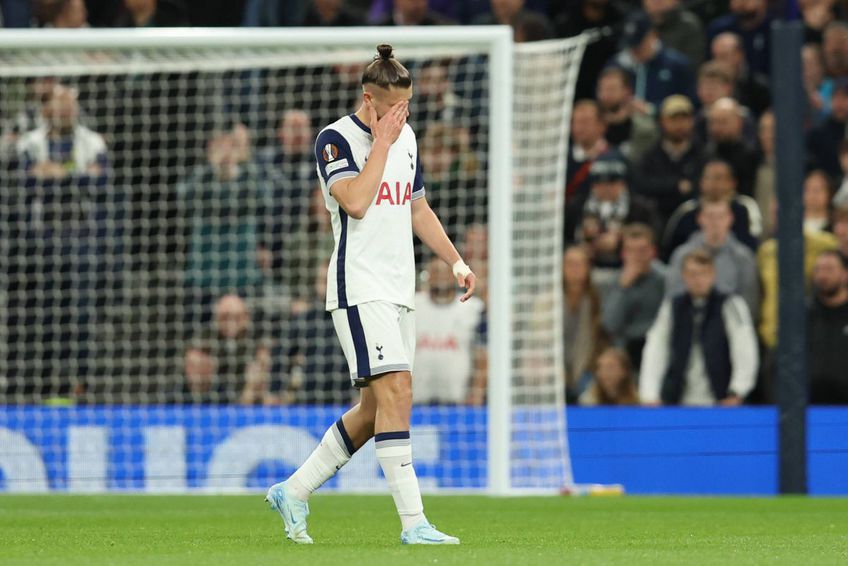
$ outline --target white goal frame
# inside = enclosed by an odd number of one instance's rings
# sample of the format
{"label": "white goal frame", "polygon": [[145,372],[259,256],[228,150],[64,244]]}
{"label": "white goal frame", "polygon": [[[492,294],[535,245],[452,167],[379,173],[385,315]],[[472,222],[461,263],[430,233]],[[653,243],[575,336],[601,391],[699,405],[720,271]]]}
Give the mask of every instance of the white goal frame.
{"label": "white goal frame", "polygon": [[512,493],[511,474],[512,414],[511,389],[513,351],[512,310],[512,172],[513,164],[512,141],[513,38],[510,26],[447,26],[427,29],[412,27],[397,28],[375,27],[334,29],[316,28],[243,29],[238,28],[85,29],[81,30],[0,30],[0,57],[7,51],[45,50],[211,48],[225,46],[229,48],[300,47],[307,43],[336,47],[357,44],[370,48],[379,43],[390,43],[397,47],[463,47],[486,53],[489,58],[489,126],[488,159],[489,199],[489,283],[488,338],[489,366],[487,418],[488,493],[503,495]]}

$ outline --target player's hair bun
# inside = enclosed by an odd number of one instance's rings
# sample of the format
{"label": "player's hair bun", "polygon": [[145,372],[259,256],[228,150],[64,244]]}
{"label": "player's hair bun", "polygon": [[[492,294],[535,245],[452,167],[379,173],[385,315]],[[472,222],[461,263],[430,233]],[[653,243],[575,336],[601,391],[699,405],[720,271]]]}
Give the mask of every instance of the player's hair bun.
{"label": "player's hair bun", "polygon": [[393,58],[393,47],[388,44],[381,44],[377,46],[378,58],[384,61],[388,61],[388,60]]}
{"label": "player's hair bun", "polygon": [[373,61],[366,67],[363,73],[361,81],[361,85],[374,84],[384,89],[393,88],[407,88],[411,86],[412,82],[409,71],[393,56],[393,47],[388,44],[381,44],[377,46],[378,54],[373,57]]}

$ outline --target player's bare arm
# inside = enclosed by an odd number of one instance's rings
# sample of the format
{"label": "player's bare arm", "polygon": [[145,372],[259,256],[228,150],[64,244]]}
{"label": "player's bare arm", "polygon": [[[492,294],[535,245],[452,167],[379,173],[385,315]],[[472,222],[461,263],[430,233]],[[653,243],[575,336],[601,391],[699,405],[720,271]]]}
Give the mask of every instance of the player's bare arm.
{"label": "player's bare arm", "polygon": [[452,266],[458,285],[467,290],[460,298],[460,302],[465,302],[473,295],[476,284],[476,276],[467,266],[445,232],[443,227],[438,218],[427,202],[426,196],[412,201],[412,224],[414,232],[426,246],[430,249],[441,259]]}
{"label": "player's bare arm", "polygon": [[356,219],[363,218],[374,198],[383,175],[390,147],[399,137],[408,116],[408,100],[400,100],[394,104],[386,114],[378,119],[376,110],[371,102],[365,102],[369,112],[369,120],[374,141],[366,163],[360,174],[353,178],[338,180],[331,188],[331,194],[348,215]]}

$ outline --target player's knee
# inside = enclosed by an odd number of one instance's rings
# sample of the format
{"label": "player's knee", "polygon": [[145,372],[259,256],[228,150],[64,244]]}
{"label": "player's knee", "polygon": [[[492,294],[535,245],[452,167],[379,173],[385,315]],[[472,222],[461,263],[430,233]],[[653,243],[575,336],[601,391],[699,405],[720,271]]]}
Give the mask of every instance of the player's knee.
{"label": "player's knee", "polygon": [[385,375],[380,378],[381,383],[379,385],[382,394],[383,400],[393,405],[406,404],[410,404],[412,400],[412,386],[410,372],[394,372]]}

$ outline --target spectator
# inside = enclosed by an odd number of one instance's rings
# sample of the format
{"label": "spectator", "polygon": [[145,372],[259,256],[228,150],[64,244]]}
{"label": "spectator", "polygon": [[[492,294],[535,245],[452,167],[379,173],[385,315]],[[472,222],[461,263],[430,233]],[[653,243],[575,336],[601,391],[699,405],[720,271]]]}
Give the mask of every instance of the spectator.
{"label": "spectator", "polygon": [[326,310],[326,298],[328,261],[322,261],[314,270],[313,293],[303,312],[297,313],[283,323],[282,338],[273,350],[271,370],[272,382],[270,390],[275,397],[273,401],[284,404],[295,403],[320,404],[346,404],[352,400],[354,390],[345,377],[350,372],[334,328],[331,317]]}
{"label": "spectator", "polygon": [[631,362],[626,351],[619,348],[607,348],[601,352],[594,364],[594,373],[591,382],[579,399],[579,404],[585,406],[618,406],[639,405],[639,399]]}
{"label": "spectator", "polygon": [[22,107],[13,117],[5,117],[2,121],[2,134],[0,134],[0,160],[14,159],[17,151],[16,145],[22,134],[38,129],[45,125],[43,110],[47,101],[58,83],[54,77],[33,77],[26,80],[26,92]]}
{"label": "spectator", "polygon": [[690,253],[696,250],[706,250],[711,254],[715,275],[715,286],[722,293],[739,295],[745,300],[752,318],[756,319],[760,304],[759,299],[760,292],[754,255],[749,248],[738,241],[731,231],[733,215],[729,202],[723,199],[718,200],[702,200],[698,215],[698,223],[701,229],[690,237],[688,242],[677,249],[671,257],[666,284],[666,296],[670,298],[682,293],[685,289],[686,283],[685,278],[681,278],[683,263]]}
{"label": "spectator", "polygon": [[208,321],[211,314],[207,310],[217,296],[233,291],[244,297],[254,297],[263,278],[262,269],[270,267],[262,258],[267,258],[261,238],[261,220],[268,213],[270,196],[265,183],[267,176],[263,168],[249,159],[249,151],[243,130],[235,128],[231,131],[214,135],[208,143],[206,164],[196,167],[177,189],[184,225],[189,232],[183,236],[187,244],[184,277],[187,295],[185,305],[188,310],[186,321],[192,327]]}
{"label": "spectator", "polygon": [[660,113],[661,139],[649,151],[637,166],[635,178],[635,191],[656,203],[660,224],[663,229],[674,211],[684,202],[694,194],[697,187],[697,178],[703,166],[705,158],[702,148],[694,137],[694,108],[689,99],[681,95],[672,95],[663,102]]}
{"label": "spectator", "polygon": [[584,382],[593,361],[604,347],[606,342],[601,325],[600,302],[598,293],[591,280],[591,258],[589,250],[581,246],[571,246],[566,249],[563,258],[564,312],[563,325],[563,338],[565,371],[566,397],[569,402],[574,402],[581,392],[580,384]]}
{"label": "spectator", "polygon": [[823,169],[831,177],[840,177],[841,171],[838,154],[841,142],[845,139],[848,125],[848,77],[840,77],[834,81],[834,85],[831,102],[831,113],[827,118],[808,132],[807,139],[807,147],[809,154],[810,167]]}
{"label": "spectator", "polygon": [[808,313],[807,353],[810,389],[810,403],[818,405],[841,405],[848,404],[848,372],[846,372],[846,352],[848,352],[848,259],[836,252],[823,252],[816,260],[813,275],[813,282],[816,293]]}
{"label": "spectator", "polygon": [[520,12],[514,16],[511,25],[514,31],[514,39],[515,43],[522,43],[546,40],[553,38],[553,29],[549,20],[542,13],[527,11]]}
{"label": "spectator", "polygon": [[265,401],[268,389],[270,356],[270,343],[259,336],[252,323],[250,313],[244,300],[236,294],[228,294],[217,300],[214,306],[214,326],[204,329],[191,340],[184,357],[185,387],[183,392],[186,400],[205,403],[230,403],[253,404]]}
{"label": "spectator", "polygon": [[35,180],[53,179],[60,180],[72,177],[102,177],[108,165],[105,142],[101,136],[79,123],[80,110],[77,90],[57,84],[56,83],[44,100],[41,125],[20,138],[17,145],[24,170],[29,178]]}
{"label": "spectator", "polygon": [[671,269],[679,269],[685,285],[682,292],[665,299],[654,324],[649,331],[641,365],[639,394],[642,402],[649,405],[712,405],[735,406],[741,404],[755,384],[758,367],[758,351],[755,332],[746,303],[740,297],[720,291],[716,284],[716,267],[710,253],[700,250],[691,250]]}
{"label": "spectator", "polygon": [[[288,91],[288,96],[292,97],[293,105],[281,104],[277,107],[280,114],[292,108],[300,108],[309,112],[311,116],[328,115],[336,116],[353,113],[361,102],[362,92],[361,78],[365,65],[361,63],[333,64],[329,72],[325,69],[320,71],[321,91],[319,96],[307,89],[303,92],[295,93]],[[282,73],[281,82],[286,83],[290,81],[290,71]]]}
{"label": "spectator", "polygon": [[116,15],[111,27],[179,27],[188,25],[186,6],[181,2],[173,0],[123,0],[123,10]]}
{"label": "spectator", "polygon": [[571,214],[566,216],[566,225],[575,228],[575,240],[584,243],[591,252],[595,266],[603,268],[615,268],[621,265],[619,253],[621,241],[621,229],[627,224],[638,222],[646,224],[656,230],[656,215],[652,203],[629,191],[626,179],[627,169],[625,162],[615,152],[609,152],[593,163],[591,171],[591,193],[583,203],[575,202]]}
{"label": "spectator", "polygon": [[9,266],[7,296],[7,314],[10,373],[22,381],[23,392],[64,395],[84,387],[90,369],[92,333],[96,327],[94,292],[103,286],[103,260],[108,237],[103,205],[111,199],[109,184],[111,170],[104,138],[79,122],[80,109],[77,90],[55,83],[42,107],[42,125],[22,135],[16,144],[23,186],[19,189],[7,187],[12,206],[6,219],[16,232],[8,243]]}
{"label": "spectator", "polygon": [[386,16],[375,24],[383,26],[413,26],[446,25],[454,23],[438,13],[429,10],[427,0],[394,0],[394,6],[391,14]]}
{"label": "spectator", "polygon": [[36,0],[33,4],[33,12],[36,21],[39,27],[54,28],[69,28],[67,29],[88,27],[88,16],[86,6],[84,0]]}
{"label": "spectator", "polygon": [[465,145],[470,144],[470,120],[472,113],[469,102],[456,94],[450,74],[451,60],[447,59],[426,60],[417,72],[415,83],[415,108],[411,110],[410,123],[420,132],[426,130],[432,122],[467,128],[463,141]]}
{"label": "spectator", "polygon": [[606,127],[603,121],[600,108],[594,100],[579,100],[572,109],[571,130],[571,139],[567,167],[566,203],[573,199],[585,198],[589,191],[589,176],[593,162],[609,149],[609,144],[604,136]]}
{"label": "spectator", "polygon": [[775,156],[774,152],[775,126],[775,119],[772,111],[768,110],[761,115],[758,128],[758,135],[760,150],[760,159],[755,178],[754,191],[754,196],[763,220],[763,234],[769,235],[773,234],[774,228],[770,212],[775,202]]}
{"label": "spectator", "polygon": [[486,221],[487,207],[486,183],[480,174],[480,164],[469,146],[467,129],[442,123],[434,123],[428,127],[423,136],[419,138],[419,152],[422,168],[426,173],[429,201],[453,241],[459,241],[465,227],[473,223]]}
{"label": "spectator", "polygon": [[692,70],[696,69],[701,63],[706,52],[705,35],[701,21],[696,15],[684,8],[679,0],[642,0],[642,7],[650,18],[663,44],[685,55],[690,62]]}
{"label": "spectator", "polygon": [[798,4],[804,24],[805,32],[805,42],[821,43],[824,30],[828,24],[836,18],[835,9],[836,0],[799,0]]}
{"label": "spectator", "polygon": [[459,303],[456,282],[449,266],[439,259],[435,258],[427,263],[427,290],[416,294],[416,333],[415,368],[416,376],[413,382],[413,397],[416,404],[462,404],[481,405],[485,402],[487,359],[485,340],[485,304],[477,297],[473,297],[466,303]]}
{"label": "spectator", "polygon": [[276,130],[276,145],[260,150],[258,157],[260,161],[284,170],[286,178],[308,178],[311,185],[318,175],[314,172],[307,172],[307,169],[314,169],[314,164],[308,156],[312,151],[315,134],[311,118],[308,112],[298,109],[293,109],[283,112]]}
{"label": "spectator", "polygon": [[641,11],[636,13],[626,22],[621,41],[623,50],[611,59],[609,64],[622,67],[634,76],[636,107],[643,111],[651,111],[660,105],[664,99],[673,94],[683,94],[692,98],[694,93],[694,84],[690,61],[681,53],[662,44],[647,15]]}
{"label": "spectator", "polygon": [[[552,5],[550,13],[554,21],[555,33],[557,37],[573,37],[591,29],[617,31],[624,17],[625,9],[617,2],[609,0],[579,0],[574,2],[565,0],[565,6],[557,10]],[[594,98],[596,91],[597,81],[600,73],[606,64],[617,52],[617,33],[605,33],[586,46],[581,62],[575,89],[575,100]]]}
{"label": "spectator", "polygon": [[631,78],[628,72],[618,67],[609,67],[602,72],[598,85],[597,99],[606,127],[606,140],[631,162],[639,162],[648,149],[657,141],[658,135],[656,124],[652,117],[635,109]]}
{"label": "spectator", "polygon": [[708,112],[708,137],[707,152],[712,156],[723,159],[732,165],[738,181],[738,192],[749,197],[752,193],[757,161],[756,149],[747,140],[743,130],[747,111],[731,98],[723,98],[713,103]]}
{"label": "spectator", "polygon": [[356,12],[347,6],[345,0],[314,0],[310,4],[302,25],[309,27],[332,27],[355,26],[364,25],[364,19]]}
{"label": "spectator", "polygon": [[274,281],[283,285],[284,292],[296,297],[308,297],[312,291],[311,274],[314,268],[314,255],[308,253],[312,243],[309,231],[309,209],[312,192],[318,183],[313,150],[315,133],[309,114],[303,110],[291,109],[283,113],[277,129],[277,144],[260,152],[259,157],[265,179],[266,190],[270,192],[271,210],[261,218],[260,232],[262,239],[259,261]]}
{"label": "spectator", "polygon": [[730,13],[719,17],[709,24],[707,31],[708,39],[711,43],[714,38],[724,32],[730,32],[739,36],[743,44],[748,68],[752,73],[770,76],[770,36],[771,18],[768,13],[768,0],[730,0]]}
{"label": "spectator", "polygon": [[[772,361],[772,351],[777,343],[778,317],[778,276],[777,239],[772,237],[761,245],[757,253],[757,263],[761,282],[762,298],[760,313],[760,321],[758,326],[759,334],[763,344],[766,348],[766,360]],[[803,232],[804,244],[804,267],[805,279],[809,291],[816,259],[821,252],[837,249],[838,242],[834,235],[824,232],[811,231],[805,228]],[[777,204],[775,200],[770,216],[776,216]]]}
{"label": "spectator", "polygon": [[830,232],[831,213],[830,206],[832,191],[831,182],[827,174],[820,170],[814,170],[806,175],[803,189],[804,223],[804,231],[813,233]]}
{"label": "spectator", "polygon": [[843,21],[833,21],[825,26],[823,34],[822,49],[822,53],[824,61],[825,75],[833,79],[848,75],[848,23]]}
{"label": "spectator", "polygon": [[711,44],[711,52],[714,60],[723,64],[730,71],[733,84],[733,97],[739,101],[741,105],[751,109],[755,116],[760,116],[771,104],[771,95],[767,78],[762,75],[752,73],[748,68],[741,37],[731,32],[723,32],[715,37]]}
{"label": "spectator", "polygon": [[813,123],[817,123],[829,116],[831,109],[831,100],[833,88],[833,79],[825,75],[824,61],[821,48],[818,44],[807,43],[802,48],[802,67],[804,87]]}
{"label": "spectator", "polygon": [[635,365],[639,365],[646,334],[656,316],[664,296],[664,286],[665,274],[656,260],[657,252],[654,233],[649,226],[642,224],[629,224],[622,230],[622,268],[619,276],[605,296],[601,310],[603,326],[613,344],[626,350]]}
{"label": "spectator", "polygon": [[[734,93],[734,84],[733,73],[727,65],[719,61],[708,61],[701,66],[698,74],[697,91],[701,108],[696,119],[696,135],[703,144],[709,140],[709,114],[715,103],[723,99],[731,99]],[[755,135],[755,125],[749,111],[745,108],[740,107],[743,121],[742,128],[742,134],[745,139],[753,139]]]}
{"label": "spectator", "polygon": [[[758,246],[758,238],[762,233],[762,220],[758,206],[752,198],[736,194],[737,182],[732,167],[725,161],[713,158],[708,160],[701,172],[699,191],[699,198],[712,201],[719,200],[726,200],[730,202],[733,213],[733,232],[737,239],[752,250],[756,250]],[[663,237],[663,247],[664,257],[668,258],[674,250],[687,241],[698,228],[697,220],[699,201],[697,197],[683,203],[674,213],[667,224]]]}
{"label": "spectator", "polygon": [[732,97],[734,89],[732,70],[727,64],[721,61],[712,60],[705,63],[700,67],[698,71],[696,88],[698,99],[703,110],[702,115],[705,115],[708,110],[714,103],[722,98]]}

